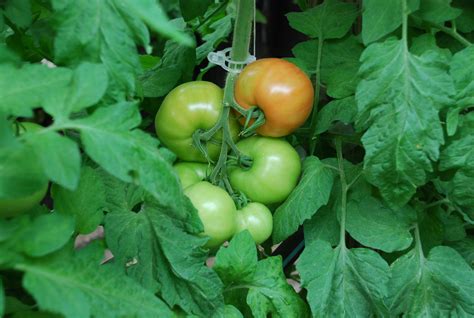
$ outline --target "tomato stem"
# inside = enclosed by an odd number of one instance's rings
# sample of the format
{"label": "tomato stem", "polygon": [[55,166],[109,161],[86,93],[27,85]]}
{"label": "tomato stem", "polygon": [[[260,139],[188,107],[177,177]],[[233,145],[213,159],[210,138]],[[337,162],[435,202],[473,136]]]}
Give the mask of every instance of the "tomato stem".
{"label": "tomato stem", "polygon": [[311,137],[310,144],[310,153],[313,154],[317,143],[315,131],[316,131],[316,126],[320,96],[320,91],[321,87],[320,82],[320,74],[322,55],[322,50],[324,42],[322,37],[318,37],[318,46],[316,66],[314,85],[315,92],[312,112],[310,126]]}
{"label": "tomato stem", "polygon": [[339,173],[341,185],[341,207],[340,230],[340,243],[339,243],[341,247],[346,248],[345,235],[345,227],[347,207],[347,198],[348,186],[345,173],[344,166],[342,150],[342,140],[339,136],[336,139],[336,147],[338,163]]}

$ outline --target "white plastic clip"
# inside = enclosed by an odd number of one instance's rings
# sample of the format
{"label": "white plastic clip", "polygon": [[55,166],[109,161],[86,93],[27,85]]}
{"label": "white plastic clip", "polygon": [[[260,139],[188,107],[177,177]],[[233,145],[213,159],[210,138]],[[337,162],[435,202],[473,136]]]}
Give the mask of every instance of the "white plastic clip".
{"label": "white plastic clip", "polygon": [[231,48],[227,48],[223,50],[216,52],[210,52],[207,57],[209,62],[220,66],[228,72],[236,73],[240,73],[243,68],[247,65],[255,61],[256,57],[250,54],[245,61],[240,62],[232,61],[230,57]]}

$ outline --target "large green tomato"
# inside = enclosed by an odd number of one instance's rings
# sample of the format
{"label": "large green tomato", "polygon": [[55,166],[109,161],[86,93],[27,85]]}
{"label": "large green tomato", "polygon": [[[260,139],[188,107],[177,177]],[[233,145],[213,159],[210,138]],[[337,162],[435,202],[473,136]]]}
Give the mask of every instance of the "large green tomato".
{"label": "large green tomato", "polygon": [[285,200],[297,184],[301,171],[301,163],[297,152],[286,140],[276,138],[256,136],[237,142],[238,149],[244,154],[252,158],[253,160],[250,168],[244,168],[236,166],[229,167],[229,178],[233,188],[242,192],[253,201],[268,204],[277,203]]}
{"label": "large green tomato", "polygon": [[[3,198],[0,197],[0,217],[4,218],[7,217],[13,217],[29,210],[39,203],[44,197],[48,189],[48,183],[46,179],[42,184],[41,184],[29,194],[18,197],[12,198],[7,197]],[[43,127],[37,124],[28,122],[22,122],[19,127],[18,131],[20,135],[24,133],[40,131]]]}
{"label": "large green tomato", "polygon": [[205,246],[211,248],[215,248],[219,246],[234,235],[236,230],[237,214],[235,205],[232,199],[226,191],[205,181],[201,181],[185,189],[185,193],[198,211],[199,216],[204,226],[204,230],[203,235],[210,237],[210,239]]}
{"label": "large green tomato", "polygon": [[[190,161],[207,162],[205,158],[202,154],[193,144],[193,134],[197,129],[207,130],[213,127],[217,122],[223,110],[223,92],[221,88],[211,82],[201,81],[196,81],[183,84],[175,88],[167,95],[157,113],[155,120],[155,127],[158,138],[183,161]],[[209,155],[212,160],[216,160],[220,152],[220,141],[222,137],[222,133],[220,130],[207,145],[207,150]],[[233,139],[236,140],[239,130],[238,122],[232,118],[229,122]]]}
{"label": "large green tomato", "polygon": [[190,186],[204,180],[211,172],[211,167],[209,164],[192,162],[179,162],[173,166],[178,175],[182,185],[183,189],[185,189]]}
{"label": "large green tomato", "polygon": [[268,208],[264,205],[256,202],[252,202],[247,205],[240,210],[237,211],[237,233],[247,229],[250,233],[256,243],[260,244],[267,240],[270,236],[272,232],[273,226],[273,219],[272,214]]}

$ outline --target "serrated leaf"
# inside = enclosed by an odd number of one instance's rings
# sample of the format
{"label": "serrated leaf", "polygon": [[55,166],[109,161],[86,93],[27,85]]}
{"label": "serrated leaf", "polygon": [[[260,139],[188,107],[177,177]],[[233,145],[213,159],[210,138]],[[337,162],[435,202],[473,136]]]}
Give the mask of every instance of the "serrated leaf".
{"label": "serrated leaf", "polygon": [[[178,305],[188,313],[203,316],[209,316],[216,308],[223,306],[222,285],[215,272],[205,266],[206,253],[201,247],[207,240],[192,234],[202,232],[202,226],[197,215],[196,211],[179,211],[156,204],[144,191],[133,185],[124,183],[110,176],[103,175],[106,187],[109,214],[105,217],[106,240],[118,263],[125,267],[127,274],[135,279],[148,290],[159,293],[170,306]],[[175,201],[179,201],[180,197],[172,197]]]}
{"label": "serrated leaf", "polygon": [[325,105],[319,112],[317,117],[315,134],[321,134],[327,131],[337,122],[341,122],[345,124],[352,123],[355,119],[357,112],[357,107],[354,96],[350,96],[342,99],[334,100]]}
{"label": "serrated leaf", "polygon": [[11,65],[5,64],[0,64],[0,111],[9,114],[16,116],[32,117],[32,110],[40,105],[46,108],[53,108],[60,107],[63,103],[68,90],[67,86],[70,82],[73,74],[69,69],[59,68],[50,69],[43,65],[25,65],[21,68],[16,68]]}
{"label": "serrated leaf", "polygon": [[415,16],[419,17],[423,20],[438,24],[442,24],[446,21],[455,20],[462,12],[462,10],[452,7],[451,4],[452,0],[420,0],[420,5],[419,9],[415,14]]}
{"label": "serrated leaf", "polygon": [[55,212],[42,215],[35,218],[25,231],[24,230],[19,241],[19,248],[28,255],[34,257],[40,257],[49,254],[62,248],[70,239],[74,231],[74,219],[67,215],[63,215]]}
{"label": "serrated leaf", "polygon": [[449,59],[452,55],[448,49],[444,49],[440,48],[437,44],[435,35],[426,33],[412,39],[410,48],[410,52],[414,54],[419,56],[423,55],[427,51],[432,50],[437,51],[441,54],[445,55]]}
{"label": "serrated leaf", "polygon": [[[375,41],[390,33],[398,28],[402,24],[403,14],[405,14],[402,9],[402,1],[398,0],[387,0],[382,2],[378,0],[363,0],[362,29],[362,40],[366,45]],[[416,11],[418,9],[420,0],[408,0],[407,3],[408,7],[408,11],[406,14]]]}
{"label": "serrated leaf", "polygon": [[392,276],[390,283],[390,291],[391,311],[393,315],[403,314],[415,317],[441,317],[456,316],[465,317],[474,315],[474,301],[472,297],[474,290],[474,271],[470,268],[462,257],[449,247],[439,246],[432,249],[427,259],[419,255],[420,251],[416,248],[395,261],[391,266]]}
{"label": "serrated leaf", "polygon": [[7,0],[4,6],[4,12],[5,16],[20,28],[26,28],[31,24],[32,20],[32,11],[31,4],[30,0]]}
{"label": "serrated leaf", "polygon": [[243,231],[233,236],[228,248],[220,248],[216,255],[216,261],[213,268],[227,287],[231,286],[236,283],[245,282],[251,282],[255,273],[257,266],[257,251],[252,237],[248,231]]}
{"label": "serrated leaf", "polygon": [[354,4],[345,3],[338,0],[327,0],[321,4],[303,12],[294,12],[287,14],[290,26],[296,30],[307,35],[312,38],[333,39],[342,38],[349,30],[358,15],[357,9]]}
{"label": "serrated leaf", "polygon": [[449,242],[449,246],[456,250],[460,255],[464,257],[465,261],[474,269],[474,239],[472,236],[468,236],[470,237],[467,237],[462,240],[453,242]]}
{"label": "serrated leaf", "polygon": [[307,305],[304,302],[288,283],[282,271],[282,262],[281,257],[270,257],[258,262],[252,285],[249,289],[247,297],[247,303],[251,308],[253,316],[257,318],[264,318],[269,316],[282,318],[291,317],[308,317]]}
{"label": "serrated leaf", "polygon": [[302,178],[297,186],[283,204],[278,207],[274,214],[274,221],[272,237],[274,242],[281,242],[292,234],[297,231],[298,227],[306,220],[311,218],[320,208],[328,203],[334,181],[334,173],[328,168],[316,157],[311,156],[304,160],[302,172]]}
{"label": "serrated leaf", "polygon": [[235,307],[231,305],[226,305],[222,307],[221,307],[216,310],[212,316],[212,318],[242,318],[244,317],[240,311]]}
{"label": "serrated leaf", "polygon": [[189,21],[199,16],[204,15],[207,9],[213,2],[212,0],[180,0],[179,3],[180,8],[182,15],[185,20],[185,21]]}
{"label": "serrated leaf", "polygon": [[331,316],[338,317],[365,317],[374,315],[379,316],[387,316],[388,312],[384,299],[388,294],[387,285],[390,276],[388,264],[375,252],[371,250],[360,248],[349,250],[344,247],[339,246],[334,249],[325,241],[316,241],[306,247],[299,260],[297,267],[302,279],[302,286],[308,290],[307,298],[312,311],[313,317]]}
{"label": "serrated leaf", "polygon": [[67,317],[90,317],[91,315],[105,317],[131,316],[136,317],[173,317],[172,312],[162,301],[150,292],[144,289],[131,279],[125,276],[120,269],[110,266],[101,266],[99,263],[103,254],[103,249],[94,244],[75,254],[65,251],[49,258],[44,258],[17,265],[17,269],[24,272],[23,285],[35,299],[41,309],[59,313]]}
{"label": "serrated leaf", "polygon": [[66,137],[60,135],[53,131],[45,132],[41,131],[34,134],[29,134],[26,141],[31,144],[32,148],[37,159],[41,165],[46,176],[51,180],[71,190],[76,189],[79,180],[81,157],[78,145],[72,140]]}
{"label": "serrated leaf", "polygon": [[474,8],[472,4],[471,0],[454,0],[453,5],[457,8],[463,9],[462,10],[462,12],[460,16],[455,20],[457,28],[462,32],[467,33],[474,31]]}
{"label": "serrated leaf", "polygon": [[[242,308],[241,300],[245,295],[244,290],[248,289],[246,301],[251,310],[254,317],[261,318],[265,318],[269,315],[282,318],[287,317],[308,317],[306,305],[287,282],[282,270],[282,264],[281,257],[270,257],[257,262],[256,247],[248,231],[243,231],[235,236],[225,250],[220,250],[217,255],[216,264],[218,273],[223,279],[226,285],[226,292],[242,290],[238,297],[230,299],[226,298],[226,302],[231,301],[233,305],[246,312],[247,308]],[[250,267],[244,270],[245,275],[238,276],[238,271],[244,269],[246,264]]]}
{"label": "serrated leaf", "polygon": [[[189,201],[184,201],[177,176],[172,170],[170,163],[163,157],[158,149],[158,141],[142,131],[134,128],[140,123],[140,116],[136,103],[123,102],[112,106],[99,108],[90,117],[72,121],[68,125],[80,131],[81,137],[86,153],[109,173],[126,182],[138,183],[148,191],[163,205],[176,207],[177,211],[185,214],[190,205]],[[182,200],[177,202],[176,198]]]}
{"label": "serrated leaf", "polygon": [[[432,162],[438,159],[440,146],[444,141],[438,110],[452,102],[450,97],[454,92],[453,84],[446,71],[446,60],[435,51],[430,51],[419,57],[411,54],[403,41],[388,40],[383,43],[377,43],[370,46],[363,52],[360,72],[362,79],[357,88],[356,97],[359,111],[358,128],[368,128],[361,140],[366,150],[364,168],[368,181],[379,188],[384,199],[393,206],[403,206],[414,194],[417,187],[427,183],[427,173],[432,172]],[[429,83],[425,78],[430,78]]]}
{"label": "serrated leaf", "polygon": [[[411,224],[407,223],[395,213],[376,198],[362,194],[361,196],[353,195],[348,199],[346,221],[346,229],[352,237],[364,245],[372,248],[379,249],[385,252],[390,252],[403,250],[409,247],[413,240],[412,236],[410,232]],[[404,209],[408,210],[410,207],[403,208],[399,213],[407,213]]]}
{"label": "serrated leaf", "polygon": [[103,216],[103,212],[105,208],[105,189],[101,178],[91,167],[84,166],[81,171],[79,184],[77,188],[73,191],[54,185],[52,190],[54,202],[54,209],[59,213],[73,216],[75,220],[75,228],[78,233],[85,234],[89,233],[96,229],[98,225],[102,222]]}
{"label": "serrated leaf", "polygon": [[464,227],[464,222],[461,217],[457,214],[453,213],[449,213],[442,208],[438,206],[434,211],[434,212],[443,225],[443,232],[444,236],[443,241],[447,243],[450,242],[462,240],[466,237],[466,231]]}
{"label": "serrated leaf", "polygon": [[318,211],[312,218],[304,223],[304,234],[305,244],[308,245],[317,240],[329,242],[332,246],[336,246],[339,241],[340,230],[340,226],[337,217],[337,213],[331,207],[327,206],[322,206]]}
{"label": "serrated leaf", "polygon": [[232,30],[232,15],[226,15],[226,16],[214,22],[210,26],[210,28],[213,29],[213,32],[206,34],[203,38],[204,43],[197,47],[196,52],[196,64],[201,63],[207,56],[211,52],[224,40],[227,38]]}
{"label": "serrated leaf", "polygon": [[[360,56],[363,50],[363,46],[359,42],[354,36],[349,36],[342,39],[325,42],[322,49],[322,53],[320,75],[320,79],[327,87],[327,94],[334,98],[343,98],[354,94],[357,84],[360,79],[358,75],[358,71],[360,66]],[[317,56],[318,46],[318,41],[314,40],[298,43],[292,50],[293,54],[300,60],[304,62],[306,68],[316,73]]]}

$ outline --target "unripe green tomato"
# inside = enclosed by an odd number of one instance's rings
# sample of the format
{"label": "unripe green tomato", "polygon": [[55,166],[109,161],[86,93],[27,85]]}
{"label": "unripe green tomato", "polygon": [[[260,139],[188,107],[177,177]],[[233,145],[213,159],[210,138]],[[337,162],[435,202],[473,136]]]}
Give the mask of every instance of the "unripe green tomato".
{"label": "unripe green tomato", "polygon": [[[13,198],[0,198],[0,218],[13,217],[29,210],[39,203],[44,197],[48,189],[48,183],[46,180],[38,189],[30,194],[19,197]],[[37,124],[28,122],[22,122],[19,127],[19,133],[20,135],[27,132],[37,132],[43,129],[43,127]]]}
{"label": "unripe green tomato", "polygon": [[278,203],[284,201],[296,186],[301,172],[301,163],[297,152],[286,140],[277,138],[255,136],[240,141],[237,144],[238,149],[245,155],[251,157],[253,161],[251,167],[247,169],[237,166],[233,166],[229,167],[229,177],[231,184],[234,189],[242,192],[253,201],[268,204]]}
{"label": "unripe green tomato", "polygon": [[210,164],[191,162],[179,162],[173,166],[180,179],[183,189],[185,189],[190,186],[204,180],[209,174],[211,170]]}
{"label": "unripe green tomato", "polygon": [[[223,92],[221,88],[211,82],[201,81],[195,81],[182,84],[172,90],[165,98],[156,115],[155,122],[155,129],[158,137],[163,144],[175,153],[179,159],[187,161],[208,162],[202,154],[193,144],[193,135],[196,130],[200,129],[204,131],[213,127],[218,121],[223,110]],[[206,147],[210,158],[215,161],[218,157],[221,149],[220,143],[222,136],[222,130],[215,134],[213,139],[208,142]],[[239,131],[239,126],[235,118],[231,117],[229,122],[232,138],[236,141]]]}
{"label": "unripe green tomato", "polygon": [[236,208],[232,199],[226,191],[219,187],[215,186],[208,182],[204,181],[195,184],[185,189],[185,193],[191,201],[194,206],[198,211],[199,216],[204,226],[204,232],[201,234],[211,238],[205,245],[210,248],[215,248],[219,246],[234,235],[236,230],[237,216]]}
{"label": "unripe green tomato", "polygon": [[260,244],[267,240],[271,236],[273,228],[273,217],[271,212],[265,205],[256,202],[252,202],[247,205],[240,210],[237,211],[237,233],[247,229],[250,233],[256,243]]}

